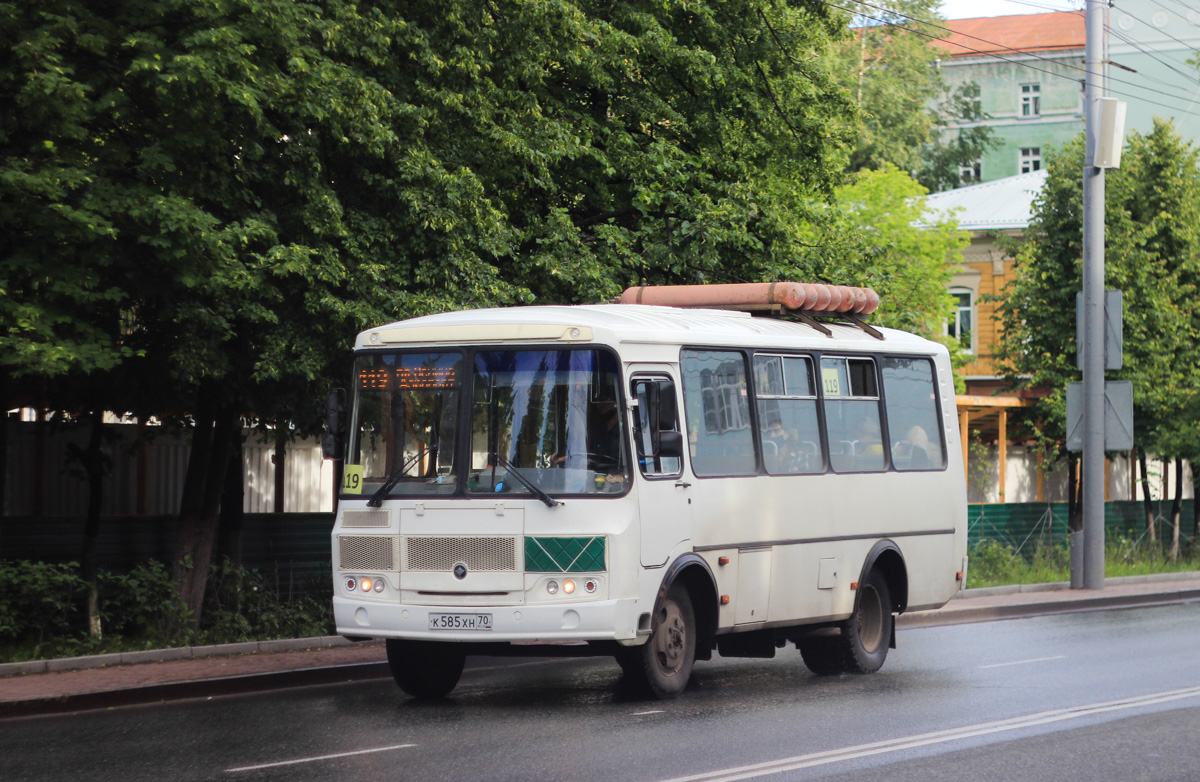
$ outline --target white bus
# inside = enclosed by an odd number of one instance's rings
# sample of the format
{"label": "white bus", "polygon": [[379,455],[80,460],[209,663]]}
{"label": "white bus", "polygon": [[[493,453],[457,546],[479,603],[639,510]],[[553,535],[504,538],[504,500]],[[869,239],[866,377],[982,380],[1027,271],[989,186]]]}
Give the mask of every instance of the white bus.
{"label": "white bus", "polygon": [[[863,303],[863,290],[781,283],[798,291],[799,300],[759,286],[705,286],[628,290],[622,301],[659,300],[700,308],[625,303],[476,310],[432,315],[369,329],[357,338],[341,491],[332,539],[335,619],[338,633],[352,639],[383,638],[398,687],[414,697],[443,697],[457,685],[467,654],[612,655],[632,683],[651,696],[670,699],[685,689],[695,660],[723,656],[772,657],[790,641],[815,674],[876,671],[895,642],[894,614],[943,605],[960,589],[966,570],[966,492],[950,362],[945,347],[910,334],[872,327],[828,296]],[[784,318],[743,311],[756,308],[784,310]]]}

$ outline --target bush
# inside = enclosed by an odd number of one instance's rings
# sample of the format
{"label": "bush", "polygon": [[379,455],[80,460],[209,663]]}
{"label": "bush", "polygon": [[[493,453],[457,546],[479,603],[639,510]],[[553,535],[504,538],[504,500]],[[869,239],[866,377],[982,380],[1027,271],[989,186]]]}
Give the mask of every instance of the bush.
{"label": "bush", "polygon": [[87,586],[78,573],[78,563],[50,564],[40,562],[0,560],[0,643],[29,644],[37,648],[54,639],[69,636],[84,624],[83,609]]}
{"label": "bush", "polygon": [[0,559],[0,662],[192,645],[328,635],[332,633],[331,584],[327,578],[317,584],[304,584],[308,591],[280,587],[278,571],[273,578],[225,561],[213,567],[208,584],[205,613],[198,633],[190,630],[190,614],[179,597],[167,566],[152,560],[125,572],[103,571],[97,576],[102,638],[88,636],[85,609],[87,585],[81,578],[78,563],[54,564]]}
{"label": "bush", "polygon": [[102,572],[98,579],[102,626],[105,634],[125,639],[136,648],[155,648],[184,645],[190,641],[189,630],[190,611],[180,598],[170,573],[162,563],[152,560],[126,573]]}
{"label": "bush", "polygon": [[[331,634],[334,629],[329,597],[319,601],[306,593],[298,595],[290,587],[285,594],[278,581],[278,570],[274,572],[275,579],[268,579],[261,571],[249,570],[226,559],[214,567],[210,576],[201,634],[208,643],[269,638],[306,637]],[[320,593],[331,596],[331,584],[323,582]]]}

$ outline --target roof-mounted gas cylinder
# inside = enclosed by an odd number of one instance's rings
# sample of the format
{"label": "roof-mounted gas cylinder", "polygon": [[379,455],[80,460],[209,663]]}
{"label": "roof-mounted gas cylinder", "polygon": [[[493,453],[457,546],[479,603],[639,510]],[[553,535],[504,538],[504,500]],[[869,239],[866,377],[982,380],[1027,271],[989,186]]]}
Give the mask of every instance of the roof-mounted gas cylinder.
{"label": "roof-mounted gas cylinder", "polygon": [[879,307],[880,297],[873,289],[848,286],[797,282],[659,286],[640,286],[627,288],[616,301],[622,304],[644,304],[690,308],[728,309],[750,311],[784,310],[812,314],[855,314],[868,315]]}
{"label": "roof-mounted gas cylinder", "polygon": [[619,296],[615,303],[732,310],[793,315],[829,335],[829,329],[813,321],[812,317],[832,317],[848,320],[881,340],[883,335],[865,324],[862,318],[878,309],[880,297],[873,289],[817,283],[791,282],[630,287]]}

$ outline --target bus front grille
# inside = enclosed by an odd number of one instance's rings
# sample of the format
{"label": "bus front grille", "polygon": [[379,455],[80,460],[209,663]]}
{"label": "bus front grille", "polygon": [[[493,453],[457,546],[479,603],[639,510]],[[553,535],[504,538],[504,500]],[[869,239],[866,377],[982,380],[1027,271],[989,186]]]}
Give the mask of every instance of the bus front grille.
{"label": "bus front grille", "polygon": [[513,537],[428,537],[405,537],[405,569],[412,571],[452,571],[457,563],[462,563],[471,571],[517,571],[517,540]]}
{"label": "bus front grille", "polygon": [[341,570],[369,570],[392,571],[396,569],[393,543],[396,538],[380,536],[339,536],[339,565]]}

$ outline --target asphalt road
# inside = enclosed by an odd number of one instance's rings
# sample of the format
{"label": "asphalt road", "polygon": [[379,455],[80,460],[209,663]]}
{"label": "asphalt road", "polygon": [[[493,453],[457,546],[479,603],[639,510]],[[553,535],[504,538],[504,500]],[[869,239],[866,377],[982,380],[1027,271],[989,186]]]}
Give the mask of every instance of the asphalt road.
{"label": "asphalt road", "polygon": [[791,647],[772,660],[723,660],[697,664],[693,685],[679,700],[663,703],[633,699],[621,685],[619,669],[609,660],[574,660],[486,666],[469,670],[451,699],[433,704],[407,700],[387,679],[0,722],[0,780],[339,780],[644,780],[825,779],[950,780],[1196,780],[1200,772],[1200,604],[1192,603],[939,627],[903,629],[884,669],[876,675],[821,678],[809,674]]}

